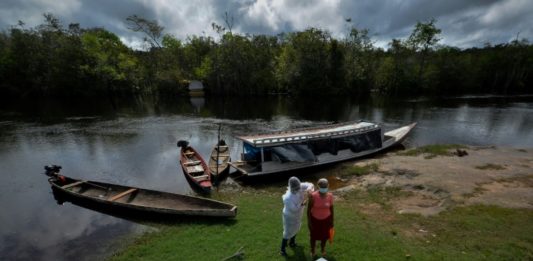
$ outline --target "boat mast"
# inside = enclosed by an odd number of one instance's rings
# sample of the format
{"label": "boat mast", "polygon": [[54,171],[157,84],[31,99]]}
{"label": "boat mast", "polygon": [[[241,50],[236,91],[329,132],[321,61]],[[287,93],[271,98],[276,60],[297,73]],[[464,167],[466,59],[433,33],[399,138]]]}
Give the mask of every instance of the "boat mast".
{"label": "boat mast", "polygon": [[220,149],[220,138],[221,124],[219,124],[218,132],[217,143],[217,150],[216,167],[216,174],[218,178],[219,172],[219,157],[220,151],[219,153]]}

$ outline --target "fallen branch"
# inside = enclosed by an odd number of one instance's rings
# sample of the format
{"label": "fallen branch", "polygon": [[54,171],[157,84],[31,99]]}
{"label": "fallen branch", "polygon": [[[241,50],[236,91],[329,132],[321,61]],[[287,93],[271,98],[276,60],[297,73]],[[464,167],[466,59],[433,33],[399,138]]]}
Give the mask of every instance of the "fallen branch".
{"label": "fallen branch", "polygon": [[244,258],[244,251],[242,251],[244,247],[244,246],[241,247],[232,255],[221,260],[224,261],[225,261],[235,258],[241,259]]}

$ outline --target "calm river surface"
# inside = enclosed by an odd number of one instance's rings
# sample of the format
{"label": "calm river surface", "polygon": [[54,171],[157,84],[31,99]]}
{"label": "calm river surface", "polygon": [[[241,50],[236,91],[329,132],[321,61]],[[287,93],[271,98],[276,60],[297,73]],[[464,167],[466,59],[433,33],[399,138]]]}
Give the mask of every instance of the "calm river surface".
{"label": "calm river surface", "polygon": [[366,99],[360,100],[293,100],[282,97],[241,100],[213,100],[198,98],[164,102],[129,101],[112,108],[106,100],[63,103],[49,102],[30,104],[4,102],[0,107],[0,208],[0,260],[92,260],[104,258],[115,250],[122,238],[148,230],[147,226],[90,210],[68,203],[57,205],[43,172],[43,165],[56,164],[63,166],[62,174],[74,177],[135,186],[177,193],[192,193],[178,165],[178,153],[176,142],[181,139],[188,140],[202,155],[207,156],[216,141],[218,125],[222,124],[222,136],[232,148],[232,158],[237,158],[240,146],[232,136],[245,133],[283,130],[294,127],[306,127],[318,123],[339,122],[363,119],[380,123],[387,130],[413,122],[418,122],[418,126],[403,144],[408,147],[439,143],[457,143],[473,145],[490,145],[533,148],[533,96],[507,97],[471,97],[458,98],[402,100]]}

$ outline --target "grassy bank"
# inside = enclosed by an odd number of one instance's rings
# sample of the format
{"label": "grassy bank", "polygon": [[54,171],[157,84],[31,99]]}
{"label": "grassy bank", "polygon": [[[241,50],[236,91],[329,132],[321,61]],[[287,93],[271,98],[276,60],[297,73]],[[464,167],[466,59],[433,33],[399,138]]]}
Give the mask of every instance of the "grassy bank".
{"label": "grassy bank", "polygon": [[413,156],[424,155],[425,159],[430,159],[439,156],[453,156],[454,154],[453,150],[460,149],[466,149],[467,147],[463,145],[453,144],[436,144],[432,145],[428,145],[415,148],[402,152],[398,153],[399,155],[408,156]]}
{"label": "grassy bank", "polygon": [[[529,210],[506,209],[492,206],[481,206],[459,207],[432,217],[427,218],[416,215],[398,215],[389,204],[390,199],[405,196],[399,189],[376,189],[369,191],[353,191],[342,194],[336,202],[336,235],[334,243],[327,246],[329,260],[529,260],[533,259],[533,211]],[[239,206],[239,212],[236,219],[223,222],[217,222],[197,220],[168,225],[156,225],[159,231],[142,235],[132,244],[113,256],[110,260],[221,260],[235,253],[239,248],[244,247],[244,259],[249,260],[285,260],[278,255],[282,229],[281,216],[283,187],[278,191],[248,191],[243,193],[219,195],[219,199],[233,202]],[[298,235],[297,240],[301,246],[288,251],[288,260],[310,260],[307,228],[305,218],[302,229]]]}

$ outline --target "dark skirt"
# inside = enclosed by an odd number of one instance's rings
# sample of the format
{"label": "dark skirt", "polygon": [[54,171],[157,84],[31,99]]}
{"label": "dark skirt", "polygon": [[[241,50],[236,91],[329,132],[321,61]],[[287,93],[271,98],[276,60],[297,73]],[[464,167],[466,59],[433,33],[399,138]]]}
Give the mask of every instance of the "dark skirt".
{"label": "dark skirt", "polygon": [[318,219],[314,218],[311,214],[311,227],[310,234],[311,240],[325,240],[329,239],[329,232],[332,227],[333,220],[331,215],[324,219]]}

